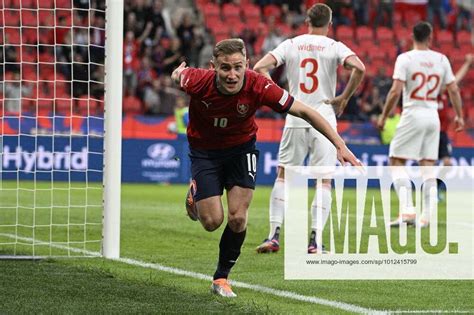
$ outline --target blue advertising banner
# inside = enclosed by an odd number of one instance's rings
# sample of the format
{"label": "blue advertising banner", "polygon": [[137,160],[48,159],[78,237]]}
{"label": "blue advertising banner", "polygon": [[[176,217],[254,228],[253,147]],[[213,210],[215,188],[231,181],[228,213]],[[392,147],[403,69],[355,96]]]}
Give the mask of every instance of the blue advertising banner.
{"label": "blue advertising banner", "polygon": [[[0,146],[0,171],[2,179],[12,179],[76,181],[102,181],[103,153],[103,139],[98,137],[76,136],[72,137],[60,136],[33,136],[29,135],[15,136],[4,135],[1,139]],[[190,178],[190,163],[188,155],[188,145],[185,138],[174,140],[150,140],[124,139],[122,146],[122,182],[188,183]],[[260,156],[257,168],[257,184],[264,185],[272,185],[275,179],[278,162],[278,142],[261,142],[256,145],[260,151]],[[350,145],[350,148],[365,165],[375,166],[388,165],[388,146],[376,145]],[[474,148],[454,148],[452,161],[453,165],[466,166],[474,166]]]}
{"label": "blue advertising banner", "polygon": [[0,143],[0,155],[1,159],[0,168],[0,172],[2,179],[10,180],[19,179],[29,180],[62,181],[102,181],[103,157],[103,139],[90,136],[64,136],[42,135],[35,136],[29,135],[2,135]]}

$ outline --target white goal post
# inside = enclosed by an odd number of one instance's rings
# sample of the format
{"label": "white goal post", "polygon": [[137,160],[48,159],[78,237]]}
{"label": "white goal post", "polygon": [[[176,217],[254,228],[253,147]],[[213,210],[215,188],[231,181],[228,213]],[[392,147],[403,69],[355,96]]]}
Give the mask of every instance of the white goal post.
{"label": "white goal post", "polygon": [[120,255],[120,224],[122,104],[122,57],[124,0],[0,0],[0,258],[19,258],[97,256],[117,259]]}
{"label": "white goal post", "polygon": [[106,105],[105,116],[105,154],[104,159],[105,163],[104,172],[104,211],[103,244],[102,253],[107,258],[119,258],[120,254],[120,245],[121,171],[122,111],[122,79],[123,31],[124,0],[107,0],[106,13],[106,94],[105,101]]}

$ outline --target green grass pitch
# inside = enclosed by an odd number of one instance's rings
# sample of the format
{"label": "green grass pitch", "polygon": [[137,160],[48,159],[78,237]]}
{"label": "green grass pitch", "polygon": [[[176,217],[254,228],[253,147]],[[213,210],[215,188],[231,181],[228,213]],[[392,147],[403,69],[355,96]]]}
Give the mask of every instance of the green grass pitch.
{"label": "green grass pitch", "polygon": [[[208,280],[100,258],[56,258],[37,261],[0,260],[0,312],[8,314],[25,313],[186,313],[197,314],[220,313],[275,314],[339,314],[352,313],[335,307],[300,301],[242,287],[233,287],[239,297],[230,300],[217,297],[209,293],[210,281]],[[241,256],[231,274],[231,280],[346,304],[365,309],[384,311],[474,312],[473,281],[288,281],[283,279],[283,252],[265,255],[256,254],[255,248],[265,238],[268,231],[268,200],[271,187],[258,187],[249,212],[248,232]],[[122,214],[121,257],[209,276],[213,274],[217,260],[219,240],[223,227],[212,233],[206,232],[199,224],[188,219],[184,209],[184,198],[187,187],[180,185],[148,185],[124,184],[122,192]],[[71,200],[69,195],[45,193],[45,197],[29,196],[31,191],[25,188],[22,202],[50,203],[53,199],[60,204]],[[84,209],[68,215],[57,211],[54,220],[74,222],[84,222]],[[34,233],[26,227],[23,231],[25,238],[46,239],[50,236],[62,238],[55,233],[38,230]],[[15,198],[5,187],[12,187],[13,183],[3,183],[0,193],[0,208]],[[90,221],[100,221],[100,210],[88,209]],[[100,202],[100,190],[91,190],[86,197]],[[11,213],[2,210],[0,220],[12,220]],[[0,244],[0,254],[8,254],[12,247]],[[84,229],[70,232],[69,238],[84,235]],[[92,243],[82,248],[92,251],[98,251],[98,244]],[[91,227],[90,238],[100,237],[100,231]],[[27,243],[18,252],[28,254],[29,247]],[[84,198],[79,187],[73,198]],[[30,218],[24,220],[40,220],[45,218]],[[0,234],[8,232],[0,228]],[[0,243],[7,239],[0,237]],[[37,254],[43,250],[40,245]]]}

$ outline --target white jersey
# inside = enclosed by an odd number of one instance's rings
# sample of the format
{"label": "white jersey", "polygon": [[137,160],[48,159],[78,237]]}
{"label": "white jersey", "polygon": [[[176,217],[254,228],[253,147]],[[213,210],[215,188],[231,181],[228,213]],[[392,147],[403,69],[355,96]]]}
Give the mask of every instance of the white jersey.
{"label": "white jersey", "polygon": [[[335,125],[336,122],[334,108],[330,105],[324,104],[324,101],[335,97],[337,74],[337,67],[343,64],[345,59],[349,56],[355,55],[347,46],[328,37],[319,35],[305,34],[291,39],[287,39],[276,48],[270,52],[275,58],[278,66],[285,64],[289,86],[289,92],[297,99],[317,110],[322,115],[331,123]],[[308,123],[302,119],[295,117],[291,115],[287,115],[285,127],[311,127]]]}
{"label": "white jersey", "polygon": [[420,106],[436,109],[438,109],[438,99],[442,86],[452,83],[455,79],[451,66],[446,56],[438,52],[430,50],[411,50],[398,56],[395,65],[393,78],[405,82],[403,90],[403,107]]}

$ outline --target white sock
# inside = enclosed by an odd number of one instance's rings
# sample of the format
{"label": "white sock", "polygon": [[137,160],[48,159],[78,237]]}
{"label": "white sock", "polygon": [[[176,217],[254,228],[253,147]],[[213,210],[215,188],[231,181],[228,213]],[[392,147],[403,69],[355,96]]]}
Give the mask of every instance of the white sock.
{"label": "white sock", "polygon": [[399,198],[400,206],[400,214],[415,214],[415,207],[413,206],[412,189],[412,184],[410,180],[406,178],[399,178],[394,181],[394,187],[397,194]]}
{"label": "white sock", "polygon": [[274,236],[276,229],[282,225],[284,217],[284,179],[276,179],[271,193],[270,200],[269,214],[270,224],[270,230],[268,238],[270,239]]}
{"label": "white sock", "polygon": [[[316,231],[316,238],[318,245],[323,245],[321,244],[322,234],[323,230],[326,223],[331,210],[332,198],[331,192],[331,188],[323,184],[320,190],[317,189],[311,205],[311,212],[312,218],[311,229]],[[318,200],[318,197],[321,197],[321,200]]]}
{"label": "white sock", "polygon": [[437,183],[435,179],[425,180],[425,182],[422,187],[423,201],[421,220],[429,222],[432,214],[435,214],[437,209],[438,195]]}

